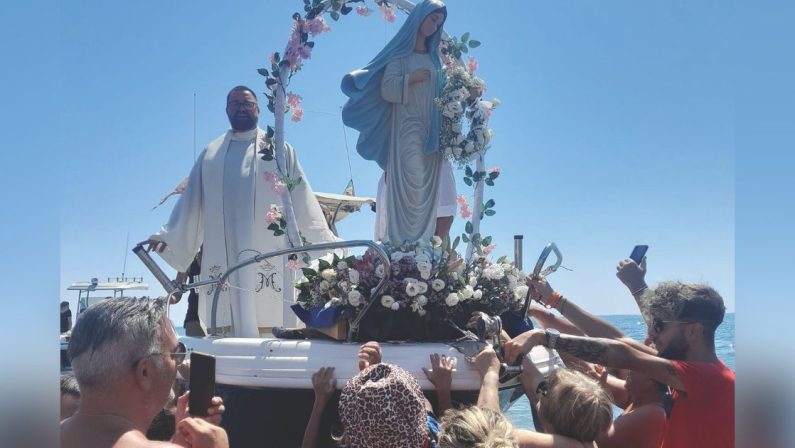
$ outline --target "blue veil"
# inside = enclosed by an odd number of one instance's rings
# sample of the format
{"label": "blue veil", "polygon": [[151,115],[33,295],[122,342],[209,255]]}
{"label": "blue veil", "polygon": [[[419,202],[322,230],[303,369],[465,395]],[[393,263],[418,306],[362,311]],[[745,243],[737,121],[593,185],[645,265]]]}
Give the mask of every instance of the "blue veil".
{"label": "blue veil", "polygon": [[[381,82],[386,65],[396,59],[409,56],[414,50],[418,29],[427,15],[441,8],[446,21],[447,11],[441,0],[425,0],[415,6],[400,29],[390,42],[364,67],[356,70],[344,76],[341,85],[342,92],[349,98],[342,110],[342,117],[345,125],[360,132],[356,149],[363,158],[376,161],[382,169],[386,169],[392,117],[392,105],[381,97]],[[427,40],[427,46],[436,71],[436,97],[440,96],[444,82],[444,76],[441,69],[442,65],[439,48],[443,24]],[[425,153],[432,153],[438,150],[438,143],[440,120],[440,113],[433,113],[429,127],[429,133],[424,149]]]}

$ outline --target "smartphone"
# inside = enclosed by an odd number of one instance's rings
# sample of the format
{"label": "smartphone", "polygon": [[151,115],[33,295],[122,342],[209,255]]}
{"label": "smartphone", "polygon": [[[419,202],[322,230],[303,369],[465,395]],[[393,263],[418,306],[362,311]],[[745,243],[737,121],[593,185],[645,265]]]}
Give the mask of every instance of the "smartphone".
{"label": "smartphone", "polygon": [[644,257],[646,252],[648,249],[648,245],[636,245],[633,250],[629,257],[639,265]]}
{"label": "smartphone", "polygon": [[215,394],[215,357],[211,355],[193,351],[190,356],[189,403],[189,411],[190,415],[204,417],[208,416],[207,410],[210,408],[212,398]]}

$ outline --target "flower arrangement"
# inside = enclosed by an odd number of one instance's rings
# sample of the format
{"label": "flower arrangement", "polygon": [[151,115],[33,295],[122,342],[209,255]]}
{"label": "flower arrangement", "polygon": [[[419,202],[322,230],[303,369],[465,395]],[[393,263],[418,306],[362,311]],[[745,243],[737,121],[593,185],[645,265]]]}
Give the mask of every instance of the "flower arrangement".
{"label": "flower arrangement", "polygon": [[[383,245],[391,261],[391,274],[384,289],[377,298],[370,294],[385,276],[385,266],[377,256],[369,252],[361,256],[341,257],[334,253],[312,262],[310,267],[301,269],[304,275],[295,285],[298,292],[297,302],[305,310],[336,307],[342,308],[348,316],[356,316],[369,302],[374,301],[366,316],[387,316],[400,322],[400,326],[429,326],[445,322],[460,329],[465,326],[472,312],[481,311],[497,316],[508,310],[520,310],[528,288],[522,282],[525,275],[503,257],[496,262],[489,261],[486,256],[478,257],[471,265],[466,265],[456,253],[443,246],[441,238],[435,237],[430,241],[399,246]],[[413,332],[412,337],[421,339],[421,334],[434,334],[427,332]]]}

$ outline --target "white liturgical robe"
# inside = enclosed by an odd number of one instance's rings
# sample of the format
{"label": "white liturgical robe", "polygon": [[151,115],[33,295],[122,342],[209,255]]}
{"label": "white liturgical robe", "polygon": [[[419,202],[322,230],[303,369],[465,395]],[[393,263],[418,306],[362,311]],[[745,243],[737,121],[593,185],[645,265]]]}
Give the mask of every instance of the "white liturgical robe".
{"label": "white liturgical robe", "polygon": [[[202,244],[201,280],[220,277],[231,266],[259,254],[287,247],[287,235],[276,236],[267,228],[266,215],[272,204],[283,207],[281,196],[265,178],[265,173],[272,172],[280,177],[275,160],[263,161],[258,153],[258,141],[264,137],[264,132],[258,128],[250,131],[238,132],[229,131],[208,145],[192,169],[186,188],[176,204],[167,223],[152,239],[164,242],[168,245],[160,256],[177,271],[186,271]],[[235,337],[258,337],[261,329],[282,325],[294,317],[289,307],[294,301],[293,272],[285,268],[286,258],[275,257],[236,271],[221,289],[216,317],[217,327],[233,326]],[[331,242],[338,240],[329,229],[321,209],[291,146],[285,143],[286,170],[291,179],[302,179],[290,193],[300,233],[311,243]],[[200,287],[199,302],[199,316],[205,324],[210,325],[213,294],[216,286]]]}

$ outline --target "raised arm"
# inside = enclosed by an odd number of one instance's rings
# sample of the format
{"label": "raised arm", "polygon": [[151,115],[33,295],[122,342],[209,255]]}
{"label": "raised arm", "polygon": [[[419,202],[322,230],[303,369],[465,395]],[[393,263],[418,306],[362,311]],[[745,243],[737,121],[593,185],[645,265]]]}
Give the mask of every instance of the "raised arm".
{"label": "raised arm", "polygon": [[478,371],[482,380],[477,405],[500,413],[499,396],[498,392],[499,386],[499,375],[500,363],[496,353],[491,345],[487,345],[477,356],[474,361],[474,366]]}
{"label": "raised arm", "polygon": [[[684,392],[684,386],[675,369],[670,361],[639,350],[623,342],[611,339],[573,336],[563,334],[557,339],[554,348],[589,362],[595,363],[614,368],[635,370],[643,373],[660,382]],[[506,360],[515,360],[527,353],[535,346],[547,344],[547,336],[543,330],[531,330],[518,336],[504,346]]]}
{"label": "raised arm", "polygon": [[312,379],[313,386],[315,393],[315,399],[309,420],[306,427],[302,444],[302,448],[313,448],[316,444],[321,419],[327,403],[336,390],[336,380],[334,377],[334,367],[324,367],[313,374]]}

